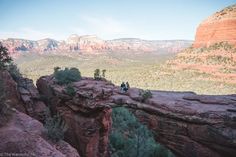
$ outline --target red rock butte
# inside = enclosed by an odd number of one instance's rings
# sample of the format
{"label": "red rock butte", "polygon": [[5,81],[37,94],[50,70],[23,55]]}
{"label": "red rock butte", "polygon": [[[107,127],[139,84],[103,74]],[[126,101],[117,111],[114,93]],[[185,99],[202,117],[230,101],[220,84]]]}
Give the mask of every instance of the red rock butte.
{"label": "red rock butte", "polygon": [[215,43],[226,41],[235,46],[236,46],[236,4],[225,8],[209,17],[205,20],[198,26],[195,38],[195,43],[194,41],[193,47],[198,48],[198,47],[209,46]]}

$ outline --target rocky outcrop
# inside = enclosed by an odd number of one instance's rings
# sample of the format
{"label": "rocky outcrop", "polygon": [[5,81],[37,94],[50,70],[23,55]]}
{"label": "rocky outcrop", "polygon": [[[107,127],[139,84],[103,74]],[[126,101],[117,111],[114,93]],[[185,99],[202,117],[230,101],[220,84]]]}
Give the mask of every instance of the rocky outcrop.
{"label": "rocky outcrop", "polygon": [[39,94],[39,93],[32,80],[27,78],[20,77],[18,81],[17,82],[17,86],[18,86],[17,90],[19,93],[20,97],[20,101],[23,103],[26,113],[30,116],[42,122],[44,121],[44,114],[46,107],[46,106],[42,100],[43,99]]}
{"label": "rocky outcrop", "polygon": [[64,86],[58,86],[52,76],[46,76],[40,78],[37,82],[38,89],[41,94],[49,98],[49,102],[54,110],[62,114],[69,128],[66,134],[66,141],[76,147],[82,157],[107,156],[108,137],[111,126],[111,111],[113,107],[120,106],[124,106],[130,108],[141,121],[153,130],[156,140],[163,144],[174,152],[176,156],[189,157],[189,156],[202,157],[225,157],[223,156],[233,157],[236,153],[236,95],[215,96],[205,95],[197,95],[191,92],[175,92],[151,91],[153,97],[141,103],[142,98],[139,94],[139,89],[133,88],[126,93],[121,93],[118,87],[106,81],[97,81],[90,78],[84,78],[80,81],[72,84],[76,92],[75,96],[68,95]]}
{"label": "rocky outcrop", "polygon": [[[108,157],[108,137],[111,127],[111,109],[108,105],[106,108],[106,99],[103,100],[102,94],[100,90],[96,93],[91,89],[85,89],[82,91],[77,91],[77,93],[81,93],[76,97],[72,97],[66,94],[64,87],[59,86],[54,83],[52,78],[48,77],[49,78],[41,78],[37,83],[38,88],[41,94],[49,100],[48,104],[51,105],[54,112],[59,112],[63,117],[68,127],[67,131],[65,134],[65,140],[77,149],[82,157]],[[105,84],[101,84],[98,82],[99,87],[106,85],[109,87],[113,87],[113,85],[106,82],[102,82]],[[107,92],[105,88],[103,93],[110,95],[111,90],[107,87]],[[75,86],[83,86],[85,82],[78,82]],[[92,83],[90,88],[94,88]]]}
{"label": "rocky outcrop", "polygon": [[209,46],[215,43],[226,41],[235,46],[236,46],[236,5],[232,5],[216,13],[201,23],[197,29],[197,31],[194,44],[192,45],[196,48],[197,47]]}
{"label": "rocky outcrop", "polygon": [[25,113],[34,118],[42,122],[44,117],[44,113],[46,106],[41,100],[41,98],[36,87],[34,86],[33,81],[27,78],[20,77],[19,80],[15,81],[11,76],[8,71],[0,71],[0,76],[3,80],[4,84],[4,88],[6,100],[10,100],[8,104],[10,105],[10,107],[14,108],[21,112]]}
{"label": "rocky outcrop", "polygon": [[46,138],[44,134],[44,129],[42,124],[38,121],[28,116],[27,115],[16,110],[14,110],[8,123],[0,128],[0,156],[17,156],[46,157],[50,157],[54,156],[59,157],[80,157],[76,149],[72,147],[67,143],[63,141],[58,142],[54,143]]}
{"label": "rocky outcrop", "polygon": [[79,36],[75,34],[70,36],[67,40],[63,41],[58,41],[51,39],[44,39],[36,41],[20,39],[16,39],[10,38],[5,40],[1,40],[3,46],[7,47],[11,56],[15,57],[19,57],[24,52],[44,54],[47,53],[58,54],[62,54],[60,53],[66,54],[70,52],[75,52],[87,54],[98,54],[108,52],[125,52],[125,53],[129,52],[133,53],[154,52],[158,53],[159,52],[164,52],[175,53],[191,45],[193,41],[177,40],[172,40],[166,41],[162,40],[158,41],[158,40],[155,41],[130,38],[110,40],[103,40],[93,35]]}
{"label": "rocky outcrop", "polygon": [[26,111],[23,103],[20,99],[20,95],[18,91],[18,86],[17,84],[13,79],[10,74],[6,71],[0,71],[0,77],[2,78],[3,82],[3,88],[5,92],[5,98],[6,100],[10,100],[11,101],[7,104],[9,104],[11,108],[12,107],[16,109],[21,112],[26,113]]}

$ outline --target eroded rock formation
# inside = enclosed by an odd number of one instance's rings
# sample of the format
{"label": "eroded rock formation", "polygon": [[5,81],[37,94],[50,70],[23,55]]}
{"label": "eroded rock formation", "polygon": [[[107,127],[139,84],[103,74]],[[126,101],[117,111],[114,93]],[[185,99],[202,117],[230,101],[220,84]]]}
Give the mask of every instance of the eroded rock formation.
{"label": "eroded rock formation", "polygon": [[27,78],[20,77],[19,80],[15,81],[7,71],[1,71],[0,73],[0,77],[3,78],[4,82],[4,89],[6,92],[5,96],[7,101],[8,99],[10,107],[14,108],[21,112],[25,113],[34,118],[40,121],[43,121],[43,116],[46,105],[40,100],[40,96],[36,87],[34,86],[33,81]]}
{"label": "eroded rock formation", "polygon": [[232,5],[214,14],[201,23],[197,29],[197,31],[194,44],[193,45],[194,47],[198,47],[209,46],[215,43],[226,41],[235,46],[236,46],[236,5]]}
{"label": "eroded rock formation", "polygon": [[44,96],[49,98],[49,103],[55,111],[60,112],[63,116],[69,128],[66,134],[66,141],[76,148],[82,157],[104,157],[109,155],[108,150],[108,137],[111,126],[111,111],[113,107],[120,106],[125,106],[132,109],[136,116],[151,129],[153,130],[156,140],[170,149],[178,156],[187,157],[191,156],[200,157],[225,157],[223,156],[233,157],[236,153],[236,95],[215,96],[201,95],[197,95],[191,92],[175,92],[151,91],[153,96],[142,104],[139,89],[133,88],[126,93],[121,93],[118,87],[106,81],[97,81],[91,78],[84,78],[80,81],[72,84],[76,92],[75,96],[68,95],[64,86],[60,86],[56,84],[55,79],[51,76],[40,77],[37,83],[38,91]]}

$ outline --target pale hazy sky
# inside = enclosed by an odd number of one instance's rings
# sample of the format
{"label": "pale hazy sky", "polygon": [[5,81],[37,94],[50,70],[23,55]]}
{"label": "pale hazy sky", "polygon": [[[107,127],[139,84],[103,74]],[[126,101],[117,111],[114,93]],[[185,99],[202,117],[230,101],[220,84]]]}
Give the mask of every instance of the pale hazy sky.
{"label": "pale hazy sky", "polygon": [[215,12],[220,10],[227,6],[234,4],[236,0],[0,0],[0,39],[10,38],[10,37],[31,39],[36,40],[44,38],[53,38],[58,40],[65,39],[71,34],[76,34],[80,35],[93,34],[105,39],[124,38],[130,37],[137,38],[162,40],[163,39],[188,39],[193,40],[197,26],[203,20]]}

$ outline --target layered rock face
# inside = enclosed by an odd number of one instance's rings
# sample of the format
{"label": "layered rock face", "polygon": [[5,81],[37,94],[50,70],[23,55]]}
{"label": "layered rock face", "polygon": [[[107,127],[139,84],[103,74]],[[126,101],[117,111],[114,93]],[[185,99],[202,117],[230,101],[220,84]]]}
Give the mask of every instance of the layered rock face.
{"label": "layered rock face", "polygon": [[96,36],[91,35],[79,36],[75,34],[70,36],[67,40],[62,41],[58,41],[51,39],[45,39],[36,41],[20,39],[12,39],[12,38],[0,41],[4,46],[8,48],[10,55],[14,57],[18,57],[26,52],[43,54],[48,53],[62,54],[61,53],[65,54],[69,52],[76,52],[88,54],[97,54],[107,52],[136,52],[140,53],[147,52],[164,52],[175,53],[191,45],[192,41],[183,40],[155,41],[151,41],[139,39],[132,38],[128,39],[102,40]]}
{"label": "layered rock face", "polygon": [[153,96],[144,102],[139,94],[139,89],[132,88],[126,93],[120,92],[119,88],[106,81],[97,81],[90,78],[83,78],[81,81],[71,84],[76,91],[75,96],[68,95],[64,86],[58,86],[52,76],[46,76],[40,78],[37,83],[37,87],[41,94],[49,98],[49,102],[54,110],[62,114],[69,128],[66,134],[66,141],[76,147],[82,157],[108,156],[109,154],[107,149],[108,145],[108,137],[111,126],[111,111],[113,107],[120,106],[124,106],[130,108],[138,118],[142,122],[148,126],[154,133],[156,140],[163,144],[174,152],[176,156],[189,157],[189,156],[202,157],[225,157],[223,156],[233,157],[236,153],[236,95],[215,96],[205,95],[197,95],[191,92],[175,92],[151,91]]}
{"label": "layered rock face", "polygon": [[46,105],[40,100],[40,96],[37,89],[34,85],[32,80],[25,78],[22,77],[16,82],[7,71],[0,71],[0,77],[2,77],[4,81],[4,91],[6,91],[6,95],[5,93],[6,100],[9,100],[9,103],[10,107],[14,108],[21,112],[25,113],[34,118],[42,122],[43,121],[44,111],[46,107]]}
{"label": "layered rock face", "polygon": [[236,46],[236,5],[232,5],[216,13],[201,23],[197,29],[195,40],[195,41],[193,45],[196,49],[198,47],[209,46],[215,43],[221,42],[222,41],[226,41],[235,46]]}

